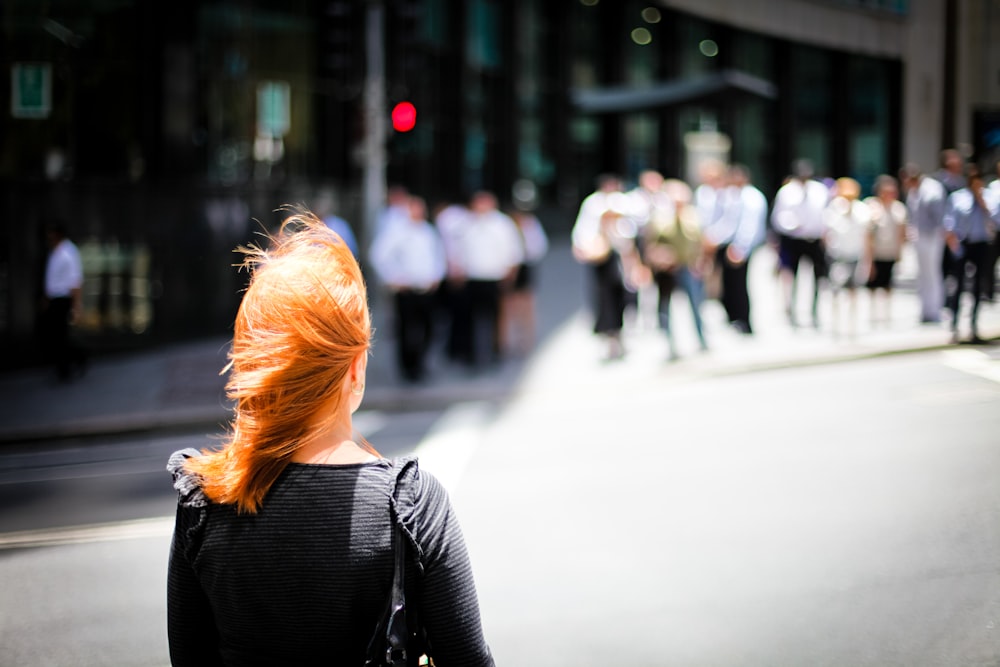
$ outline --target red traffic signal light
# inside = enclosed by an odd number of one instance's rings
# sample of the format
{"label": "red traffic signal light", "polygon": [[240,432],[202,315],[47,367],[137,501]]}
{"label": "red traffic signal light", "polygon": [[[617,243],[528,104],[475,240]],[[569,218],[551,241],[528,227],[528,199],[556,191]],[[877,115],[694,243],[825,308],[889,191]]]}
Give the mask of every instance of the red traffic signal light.
{"label": "red traffic signal light", "polygon": [[413,104],[407,101],[396,104],[393,108],[391,114],[392,125],[393,129],[399,132],[406,132],[410,131],[414,128],[416,120],[416,110]]}

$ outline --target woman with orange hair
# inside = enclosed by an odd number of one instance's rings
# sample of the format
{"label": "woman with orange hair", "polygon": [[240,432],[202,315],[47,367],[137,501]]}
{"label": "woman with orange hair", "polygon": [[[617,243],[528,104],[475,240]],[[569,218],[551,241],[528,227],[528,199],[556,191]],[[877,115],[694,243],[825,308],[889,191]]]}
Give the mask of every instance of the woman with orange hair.
{"label": "woman with orange hair", "polygon": [[252,277],[235,322],[227,389],[236,406],[231,431],[222,449],[202,452],[190,449],[173,454],[169,466],[179,498],[168,576],[168,633],[173,665],[365,664],[367,646],[386,606],[394,571],[393,533],[402,534],[407,546],[406,606],[418,611],[437,666],[494,664],[482,633],[476,592],[463,536],[444,489],[434,477],[420,470],[415,457],[385,459],[353,431],[352,416],[362,402],[372,332],[366,292],[359,266],[345,243],[309,212],[295,210],[269,248],[242,248]]}

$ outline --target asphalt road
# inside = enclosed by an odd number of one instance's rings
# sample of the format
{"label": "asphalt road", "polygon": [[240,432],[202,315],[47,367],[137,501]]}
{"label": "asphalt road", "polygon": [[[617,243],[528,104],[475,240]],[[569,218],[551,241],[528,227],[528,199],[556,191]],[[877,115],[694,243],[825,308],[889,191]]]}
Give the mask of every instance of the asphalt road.
{"label": "asphalt road", "polygon": [[[403,453],[417,431],[423,467],[441,477],[452,494],[472,554],[487,637],[500,665],[870,666],[1000,665],[1000,385],[970,349],[942,352],[723,377],[687,377],[635,355],[623,364],[542,362],[530,371],[519,393],[503,406],[463,402],[440,414],[363,416],[361,430],[388,455]],[[94,449],[102,461],[89,461],[73,446],[39,459],[0,462],[0,638],[0,665],[166,665],[164,583],[170,521],[169,481],[152,468],[193,433],[149,442],[118,442]],[[44,530],[14,547],[10,531],[80,523],[84,530]],[[142,509],[121,517],[110,510],[118,496]]]}
{"label": "asphalt road", "polygon": [[[977,351],[951,350],[929,354],[693,381],[671,380],[671,370],[612,369],[566,385],[538,386],[509,405],[483,439],[455,495],[474,558],[487,631],[500,664],[514,665],[857,666],[1000,665],[1000,386]],[[539,368],[539,376],[550,377],[556,368]]]}

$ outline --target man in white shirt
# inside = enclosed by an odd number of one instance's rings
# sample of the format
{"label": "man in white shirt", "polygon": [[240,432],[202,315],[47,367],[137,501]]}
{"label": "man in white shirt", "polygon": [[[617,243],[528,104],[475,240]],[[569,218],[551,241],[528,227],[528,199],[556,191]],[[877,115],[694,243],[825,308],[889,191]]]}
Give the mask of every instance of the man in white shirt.
{"label": "man in white shirt", "polygon": [[710,199],[713,213],[718,207],[718,215],[703,220],[703,239],[707,250],[715,257],[715,261],[721,272],[722,291],[721,300],[730,323],[739,333],[752,334],[750,318],[751,306],[747,283],[749,258],[752,252],[763,239],[765,231],[768,205],[766,198],[760,190],[751,185],[749,171],[743,165],[733,165],[719,175],[718,180],[703,184],[697,191],[701,196],[702,206],[706,208]]}
{"label": "man in white shirt", "polygon": [[81,313],[83,273],[82,263],[78,249],[68,238],[64,227],[58,223],[46,227],[47,240],[50,248],[45,270],[45,301],[41,329],[42,344],[55,363],[57,374],[61,382],[73,379],[75,373],[83,374],[86,364],[86,353],[73,343],[70,336],[70,325],[78,319]]}
{"label": "man in white shirt", "polygon": [[[651,222],[657,222],[674,219],[676,212],[672,198],[664,189],[665,179],[661,172],[654,169],[644,169],[638,174],[638,185],[627,193],[629,200],[629,210],[622,222],[628,235],[635,239],[635,245],[638,252],[645,227]],[[626,279],[629,289],[626,290],[626,307],[634,306],[642,319],[648,312],[654,322],[658,319],[655,313],[658,306],[658,290],[650,270],[641,261],[636,261]]]}
{"label": "man in white shirt", "polygon": [[387,199],[385,207],[378,214],[376,220],[376,235],[388,227],[398,222],[405,223],[409,218],[409,213],[408,209],[410,200],[410,193],[403,185],[393,184],[387,190]]}
{"label": "man in white shirt", "polygon": [[779,248],[784,262],[783,281],[787,315],[792,326],[797,326],[795,302],[798,270],[801,259],[806,258],[811,262],[813,274],[812,317],[814,327],[818,327],[819,285],[827,276],[825,250],[822,239],[825,231],[824,212],[831,197],[829,188],[813,178],[814,172],[811,161],[799,159],[794,163],[792,177],[776,194],[772,214],[772,224],[779,237]]}
{"label": "man in white shirt", "polygon": [[402,375],[407,381],[416,382],[423,380],[426,372],[426,359],[433,335],[437,290],[446,273],[445,247],[436,228],[427,221],[426,205],[420,197],[408,197],[408,219],[387,226],[381,230],[374,240],[370,251],[370,260],[381,281],[393,295],[397,357],[397,364]]}
{"label": "man in white shirt", "polygon": [[470,215],[466,204],[448,200],[435,207],[434,224],[441,236],[444,246],[447,265],[446,279],[439,290],[439,299],[448,319],[446,326],[446,353],[449,360],[458,362],[468,348],[468,334],[465,330],[468,317],[460,315],[468,310],[465,303],[464,278],[457,260],[459,253],[457,244]]}
{"label": "man in white shirt", "polygon": [[942,269],[945,245],[943,223],[947,193],[941,182],[923,174],[917,165],[909,164],[904,167],[903,174],[910,228],[914,234],[914,244],[917,262],[917,291],[921,306],[921,323],[936,323],[941,321],[941,310],[944,304],[944,278]]}
{"label": "man in white shirt", "polygon": [[502,291],[510,287],[517,269],[524,257],[520,234],[514,221],[499,210],[495,195],[485,190],[474,194],[470,200],[469,214],[451,246],[453,256],[449,261],[456,271],[453,281],[463,294],[458,301],[465,306],[455,310],[456,326],[463,334],[457,339],[463,349],[456,350],[458,360],[474,367],[483,367],[499,360],[499,313]]}

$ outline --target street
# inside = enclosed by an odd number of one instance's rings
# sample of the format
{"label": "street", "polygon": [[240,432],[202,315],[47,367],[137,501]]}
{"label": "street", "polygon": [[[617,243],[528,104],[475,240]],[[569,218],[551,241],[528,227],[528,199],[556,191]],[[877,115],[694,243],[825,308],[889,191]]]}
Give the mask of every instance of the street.
{"label": "street", "polygon": [[458,500],[473,549],[488,632],[501,665],[995,665],[1000,657],[1000,488],[999,387],[995,381],[964,371],[976,367],[962,350],[671,384],[670,371],[615,368],[587,383],[577,376],[561,390],[530,392],[511,404],[484,439],[467,475],[476,485],[459,487]]}
{"label": "street", "polygon": [[[651,364],[652,340],[639,341],[621,365],[589,363],[587,346],[558,335],[546,345],[507,404],[458,403],[441,414],[396,415],[362,412],[358,428],[387,455],[406,453],[405,432],[417,432],[423,467],[439,476],[450,489],[471,550],[487,637],[500,665],[995,665],[1000,658],[1000,499],[999,388],[988,353],[973,349],[954,349],[854,362],[724,376],[696,375],[683,365]],[[33,482],[15,483],[5,453],[0,540],[26,528],[127,521],[76,532],[44,531],[53,544],[0,550],[0,586],[5,591],[0,662],[5,665],[166,665],[164,579],[172,497],[166,475],[153,471],[168,451],[198,438],[179,435],[94,449],[111,474],[93,478],[93,467],[70,448],[44,462],[33,460]],[[89,478],[103,493],[79,492],[80,478]],[[113,509],[118,491],[133,511]],[[72,462],[68,469],[54,465],[59,457]],[[46,514],[65,505],[65,517]]]}

